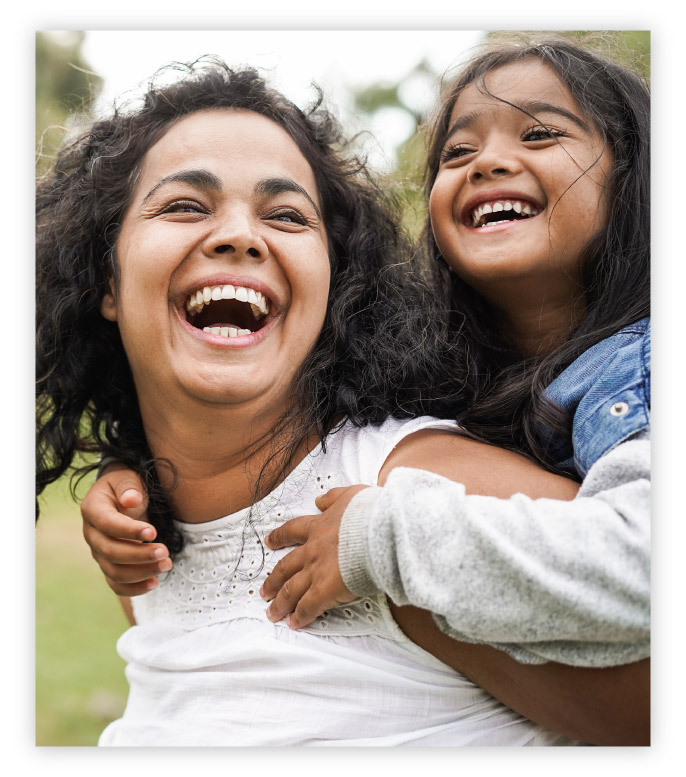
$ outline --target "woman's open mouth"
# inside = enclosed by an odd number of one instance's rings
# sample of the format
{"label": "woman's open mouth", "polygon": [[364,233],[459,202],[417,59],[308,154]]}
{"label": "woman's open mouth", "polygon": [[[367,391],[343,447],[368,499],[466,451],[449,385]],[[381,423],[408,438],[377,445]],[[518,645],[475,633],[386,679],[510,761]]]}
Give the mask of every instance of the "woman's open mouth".
{"label": "woman's open mouth", "polygon": [[229,338],[245,336],[258,331],[264,326],[270,310],[270,303],[263,293],[249,287],[225,284],[203,287],[193,292],[187,297],[184,305],[187,321],[194,327],[208,333]]}
{"label": "woman's open mouth", "polygon": [[541,209],[533,203],[524,200],[514,199],[499,199],[486,202],[482,202],[468,212],[465,225],[474,228],[479,228],[489,227],[513,221],[517,221],[532,218],[540,213]]}

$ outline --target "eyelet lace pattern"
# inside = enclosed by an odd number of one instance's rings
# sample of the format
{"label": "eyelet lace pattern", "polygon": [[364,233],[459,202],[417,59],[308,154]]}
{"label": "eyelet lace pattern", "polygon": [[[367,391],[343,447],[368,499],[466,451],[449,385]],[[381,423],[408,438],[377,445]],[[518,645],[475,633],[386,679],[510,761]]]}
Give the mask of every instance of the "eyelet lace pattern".
{"label": "eyelet lace pattern", "polygon": [[[266,620],[267,603],[259,595],[260,587],[276,564],[290,549],[272,551],[264,543],[264,536],[291,518],[315,513],[314,500],[319,494],[339,485],[332,472],[316,472],[317,459],[310,459],[309,466],[297,468],[277,490],[253,507],[211,522],[199,524],[178,523],[185,538],[184,550],[175,558],[172,570],[159,576],[160,583],[156,589],[133,600],[137,624],[145,624],[153,621],[192,630],[208,625],[243,618]],[[397,632],[384,595],[358,599],[344,606],[329,610],[302,631],[331,635],[376,635],[397,639]],[[274,625],[286,627],[283,621]]]}

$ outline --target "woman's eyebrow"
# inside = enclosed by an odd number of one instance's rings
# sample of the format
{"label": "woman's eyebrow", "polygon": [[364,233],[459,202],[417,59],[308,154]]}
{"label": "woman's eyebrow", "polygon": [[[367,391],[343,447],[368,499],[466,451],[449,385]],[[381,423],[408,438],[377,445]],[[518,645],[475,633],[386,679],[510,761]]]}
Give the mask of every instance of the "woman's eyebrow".
{"label": "woman's eyebrow", "polygon": [[271,178],[263,179],[256,184],[255,191],[256,194],[269,195],[274,196],[286,192],[295,192],[304,196],[310,203],[321,220],[321,214],[319,209],[313,199],[303,187],[291,179],[284,177]]}
{"label": "woman's eyebrow", "polygon": [[[588,124],[575,114],[568,110],[559,106],[542,101],[536,100],[526,100],[517,104],[502,100],[505,104],[510,106],[515,110],[519,110],[535,119],[539,113],[545,113],[559,115],[573,122],[580,128],[585,131],[590,131]],[[474,111],[459,117],[450,128],[446,136],[446,141],[454,134],[458,131],[469,127],[482,117],[486,112],[478,111]]]}
{"label": "woman's eyebrow", "polygon": [[171,183],[186,183],[199,189],[217,191],[221,191],[222,184],[219,178],[209,171],[202,169],[194,169],[180,171],[166,176],[159,181],[144,198],[143,204],[160,188],[165,185]]}

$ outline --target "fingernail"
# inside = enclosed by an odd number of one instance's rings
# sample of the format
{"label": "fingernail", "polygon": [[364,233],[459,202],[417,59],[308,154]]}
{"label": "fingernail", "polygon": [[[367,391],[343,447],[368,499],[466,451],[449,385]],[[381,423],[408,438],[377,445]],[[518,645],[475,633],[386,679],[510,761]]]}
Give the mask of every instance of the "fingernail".
{"label": "fingernail", "polygon": [[171,559],[163,559],[158,565],[158,567],[159,571],[163,572],[167,571],[172,568],[172,563]]}
{"label": "fingernail", "polygon": [[147,590],[151,590],[158,586],[158,581],[155,579],[151,579],[146,582],[145,586]]}
{"label": "fingernail", "polygon": [[259,593],[260,597],[264,599],[265,598],[264,589],[264,585],[262,585],[259,590]]}
{"label": "fingernail", "polygon": [[123,493],[121,498],[124,499],[128,496],[130,496],[133,498],[139,498],[140,494],[137,490],[133,489],[128,489]]}
{"label": "fingernail", "polygon": [[143,540],[148,541],[154,539],[155,535],[155,530],[152,528],[146,528],[141,531],[140,535]]}
{"label": "fingernail", "polygon": [[154,552],[154,558],[158,559],[162,559],[167,557],[168,554],[166,549],[164,548],[157,548]]}

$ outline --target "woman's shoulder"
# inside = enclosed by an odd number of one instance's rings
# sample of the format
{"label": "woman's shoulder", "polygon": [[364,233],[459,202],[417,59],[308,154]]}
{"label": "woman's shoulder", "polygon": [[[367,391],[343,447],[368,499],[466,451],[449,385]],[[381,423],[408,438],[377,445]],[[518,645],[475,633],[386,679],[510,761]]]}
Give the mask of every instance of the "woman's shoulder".
{"label": "woman's shoulder", "polygon": [[375,485],[382,466],[392,451],[402,440],[415,433],[428,430],[457,431],[458,427],[454,420],[437,418],[432,416],[422,416],[413,418],[400,418],[390,417],[381,423],[356,426],[349,422],[343,423],[328,436],[320,463],[330,469],[333,465],[338,471],[345,472],[351,483],[362,483]]}

